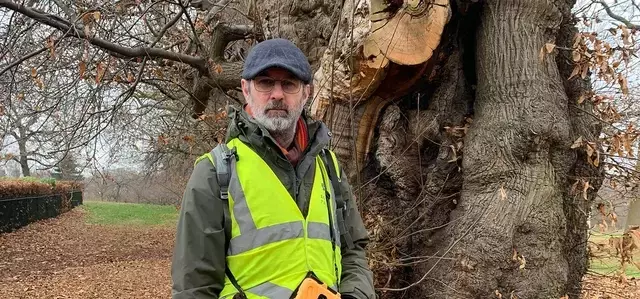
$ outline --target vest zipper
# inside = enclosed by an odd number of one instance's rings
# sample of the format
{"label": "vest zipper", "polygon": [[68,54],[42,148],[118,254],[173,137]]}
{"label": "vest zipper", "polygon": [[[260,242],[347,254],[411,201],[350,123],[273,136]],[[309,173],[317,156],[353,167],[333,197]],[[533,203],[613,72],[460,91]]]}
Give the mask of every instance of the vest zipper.
{"label": "vest zipper", "polygon": [[299,194],[299,180],[297,174],[294,173],[294,201],[296,204],[297,206],[297,198]]}
{"label": "vest zipper", "polygon": [[332,246],[332,252],[333,264],[335,273],[336,285],[339,285],[340,280],[336,256],[336,233],[334,229],[334,215],[333,211],[335,208],[333,205],[333,199],[331,196],[330,190],[328,190],[327,181],[328,176],[324,168],[324,165],[320,165],[320,169],[322,177],[322,187],[324,194],[326,202],[328,213],[328,219],[329,229]]}

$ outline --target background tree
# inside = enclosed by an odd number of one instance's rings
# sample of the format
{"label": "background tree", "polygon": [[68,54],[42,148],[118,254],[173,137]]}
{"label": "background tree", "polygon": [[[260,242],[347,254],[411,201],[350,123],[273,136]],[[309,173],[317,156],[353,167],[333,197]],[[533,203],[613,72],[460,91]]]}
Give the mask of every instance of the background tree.
{"label": "background tree", "polygon": [[73,154],[69,153],[61,159],[59,163],[55,166],[51,175],[55,178],[61,180],[67,180],[78,181],[83,179],[81,172],[80,167],[77,163],[75,158],[74,158]]}

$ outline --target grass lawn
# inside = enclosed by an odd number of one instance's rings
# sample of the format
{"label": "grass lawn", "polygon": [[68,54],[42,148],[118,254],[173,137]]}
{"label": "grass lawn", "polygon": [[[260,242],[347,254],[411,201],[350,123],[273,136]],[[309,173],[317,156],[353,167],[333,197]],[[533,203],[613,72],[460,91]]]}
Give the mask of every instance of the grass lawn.
{"label": "grass lawn", "polygon": [[[602,252],[596,252],[597,257],[591,258],[590,265],[590,270],[597,273],[605,275],[617,275],[620,269],[620,256],[614,256],[616,250],[608,247]],[[622,235],[622,231],[616,231],[618,232],[606,233],[592,232],[589,241],[600,244],[608,244],[608,239],[612,237],[619,237]],[[631,277],[640,278],[640,269],[636,268],[633,264],[627,264],[625,273],[627,277]],[[640,251],[636,250],[634,254],[634,260],[640,264]]]}
{"label": "grass lawn", "polygon": [[623,232],[622,230],[618,230],[618,231],[606,233],[602,233],[594,231],[589,231],[590,235],[589,240],[593,242],[600,243],[606,243],[610,237],[618,237],[622,236]]}
{"label": "grass lawn", "polygon": [[[620,257],[608,257],[606,258],[595,258],[591,260],[590,270],[597,273],[605,275],[617,275],[620,268]],[[627,277],[633,277],[640,278],[640,270],[636,268],[633,264],[627,264],[625,273]],[[640,257],[636,257],[634,260],[639,261]]]}
{"label": "grass lawn", "polygon": [[93,224],[120,225],[174,225],[177,220],[178,213],[175,207],[171,205],[161,205],[143,204],[123,203],[92,201],[85,201],[81,207],[84,210],[88,212],[87,218],[87,222]]}

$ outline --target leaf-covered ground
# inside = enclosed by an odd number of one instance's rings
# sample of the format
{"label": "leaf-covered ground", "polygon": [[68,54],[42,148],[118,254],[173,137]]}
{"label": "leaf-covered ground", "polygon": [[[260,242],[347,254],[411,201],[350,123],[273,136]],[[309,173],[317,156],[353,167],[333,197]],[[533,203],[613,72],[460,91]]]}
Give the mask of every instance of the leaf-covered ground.
{"label": "leaf-covered ground", "polygon": [[0,234],[0,298],[170,298],[170,260],[173,246],[175,226],[171,222],[154,225],[137,225],[125,220],[118,224],[93,224],[96,215],[90,214],[92,204],[87,207],[77,208],[55,219],[50,219],[31,224],[15,232],[7,234]]}
{"label": "leaf-covered ground", "polygon": [[[134,298],[138,299],[153,298],[170,298],[170,261],[174,240],[175,208],[135,205],[128,206],[90,202],[57,218],[34,223],[10,234],[0,234],[0,298],[72,298],[76,299],[103,298]],[[617,278],[589,275],[585,279],[582,299],[629,298],[640,298],[640,282],[631,278],[625,283],[620,283]]]}

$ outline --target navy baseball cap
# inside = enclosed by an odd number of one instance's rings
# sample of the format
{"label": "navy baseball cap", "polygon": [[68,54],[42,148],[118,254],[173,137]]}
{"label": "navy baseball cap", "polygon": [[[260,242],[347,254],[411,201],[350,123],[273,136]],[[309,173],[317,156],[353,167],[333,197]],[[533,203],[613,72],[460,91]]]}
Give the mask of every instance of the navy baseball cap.
{"label": "navy baseball cap", "polygon": [[247,79],[252,79],[262,72],[269,68],[278,67],[289,71],[299,79],[308,84],[312,81],[311,67],[305,55],[295,44],[288,40],[280,38],[263,41],[254,46],[249,52],[245,60],[242,74],[242,78]]}

